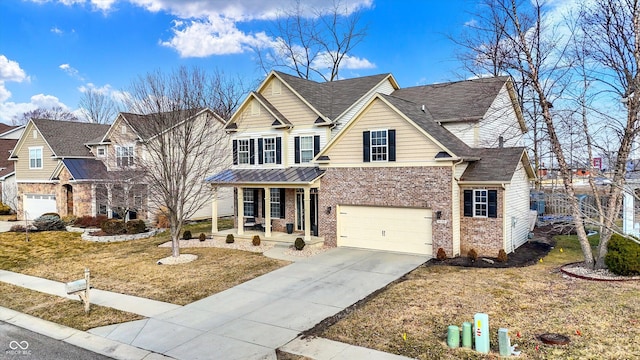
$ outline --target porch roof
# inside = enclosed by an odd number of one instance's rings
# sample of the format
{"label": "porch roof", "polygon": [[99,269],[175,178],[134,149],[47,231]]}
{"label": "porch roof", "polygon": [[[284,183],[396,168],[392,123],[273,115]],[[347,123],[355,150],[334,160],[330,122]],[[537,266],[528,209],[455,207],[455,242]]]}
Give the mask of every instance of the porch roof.
{"label": "porch roof", "polygon": [[284,185],[288,184],[293,185],[307,185],[312,183],[323,175],[325,171],[315,167],[292,167],[281,169],[229,169],[221,172],[206,179],[206,182],[216,185],[258,185],[273,184]]}
{"label": "porch roof", "polygon": [[93,159],[63,159],[62,162],[75,181],[84,180],[99,180],[108,179],[108,172],[106,167],[102,161]]}

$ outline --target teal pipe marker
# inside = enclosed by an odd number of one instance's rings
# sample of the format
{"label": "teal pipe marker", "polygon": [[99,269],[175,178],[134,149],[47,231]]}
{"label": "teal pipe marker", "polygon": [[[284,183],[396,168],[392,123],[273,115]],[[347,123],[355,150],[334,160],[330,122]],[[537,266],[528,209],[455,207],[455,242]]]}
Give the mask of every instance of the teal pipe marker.
{"label": "teal pipe marker", "polygon": [[465,348],[472,348],[472,324],[469,322],[464,322],[462,325],[462,347]]}
{"label": "teal pipe marker", "polygon": [[454,325],[450,325],[448,328],[447,339],[447,345],[451,348],[457,348],[459,347],[460,339],[460,329],[458,326]]}
{"label": "teal pipe marker", "polygon": [[490,349],[489,326],[489,319],[488,314],[482,313],[476,313],[474,316],[474,330],[475,348],[477,352],[488,354]]}

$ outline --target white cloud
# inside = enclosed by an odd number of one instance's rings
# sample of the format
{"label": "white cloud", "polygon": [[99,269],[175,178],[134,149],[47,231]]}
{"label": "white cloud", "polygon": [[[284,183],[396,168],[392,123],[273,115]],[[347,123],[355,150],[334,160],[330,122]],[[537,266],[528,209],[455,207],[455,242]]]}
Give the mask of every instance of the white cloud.
{"label": "white cloud", "polygon": [[253,47],[265,46],[271,42],[269,38],[262,32],[255,34],[248,34],[244,33],[238,29],[233,21],[227,18],[217,17],[213,17],[206,20],[193,20],[188,22],[178,21],[174,22],[173,32],[174,36],[170,40],[161,42],[161,45],[172,48],[178,52],[181,57],[205,57],[213,55],[238,54],[246,51]]}
{"label": "white cloud", "polygon": [[63,109],[68,111],[68,107],[56,97],[51,95],[38,94],[30,97],[30,102],[26,103],[4,102],[0,102],[0,122],[10,124],[13,118],[20,116],[26,112],[40,108],[47,108],[60,107]]}
{"label": "white cloud", "polygon": [[11,93],[5,86],[5,82],[17,82],[30,81],[30,79],[25,72],[16,61],[9,60],[6,56],[0,54],[0,103],[3,103],[11,97]]}
{"label": "white cloud", "polygon": [[80,75],[78,70],[72,67],[67,63],[68,64],[62,64],[58,67],[70,76],[79,80],[84,81],[84,78]]}
{"label": "white cloud", "polygon": [[59,28],[55,26],[53,27],[52,27],[50,31],[53,33],[57,34],[58,35],[62,35],[64,33],[63,30],[59,29]]}

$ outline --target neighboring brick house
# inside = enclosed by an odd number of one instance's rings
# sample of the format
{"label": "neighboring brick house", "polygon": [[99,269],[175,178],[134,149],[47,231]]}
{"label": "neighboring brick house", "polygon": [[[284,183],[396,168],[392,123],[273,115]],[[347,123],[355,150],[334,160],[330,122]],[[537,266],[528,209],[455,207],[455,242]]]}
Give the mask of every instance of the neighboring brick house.
{"label": "neighboring brick house", "polygon": [[12,126],[0,123],[0,184],[1,202],[10,207],[14,212],[17,208],[17,185],[15,181],[15,177],[14,162],[8,159],[24,129],[24,126]]}
{"label": "neighboring brick house", "polygon": [[234,167],[207,179],[217,187],[235,187],[237,234],[243,234],[245,222],[263,224],[267,240],[290,224],[308,240],[318,236],[327,245],[386,250],[434,256],[438,248],[443,248],[448,256],[457,256],[474,247],[481,255],[496,256],[500,248],[509,253],[526,241],[529,229],[529,181],[534,175],[524,148],[518,146],[525,128],[511,81],[506,76],[400,89],[392,75],[387,74],[323,83],[301,79],[273,70],[255,92],[251,93],[225,127],[233,139]]}
{"label": "neighboring brick house", "polygon": [[[153,214],[153,205],[149,201],[149,189],[141,173],[136,167],[136,163],[145,157],[144,141],[152,134],[145,134],[140,124],[145,120],[145,115],[120,113],[112,125],[41,119],[34,119],[29,122],[10,157],[14,161],[18,195],[17,212],[19,219],[33,219],[47,212],[55,212],[63,216],[106,215],[110,217],[118,217],[150,219]],[[224,121],[208,109],[204,109],[186,121],[202,121],[208,126],[223,127]],[[191,218],[210,218],[212,211],[208,203]],[[217,205],[227,206],[216,211],[222,214],[232,214],[232,205],[230,199]],[[210,169],[213,173],[221,169]]]}

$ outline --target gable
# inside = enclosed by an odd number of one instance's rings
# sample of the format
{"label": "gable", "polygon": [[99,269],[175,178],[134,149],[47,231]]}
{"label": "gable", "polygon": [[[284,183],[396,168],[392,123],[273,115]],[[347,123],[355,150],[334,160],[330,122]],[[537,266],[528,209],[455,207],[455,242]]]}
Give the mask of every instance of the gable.
{"label": "gable", "polygon": [[295,125],[313,125],[316,120],[320,115],[316,112],[287,86],[281,82],[279,78],[273,76],[263,89],[260,89],[259,94],[261,95],[281,113],[284,117],[293,121]]}
{"label": "gable", "polygon": [[[433,160],[436,154],[444,150],[400,114],[379,98],[376,98],[359,114],[354,119],[331,143],[321,154],[321,156],[328,156],[330,165],[363,164],[363,132],[382,129],[395,130],[396,163],[422,163]],[[389,167],[394,163],[384,162]],[[367,163],[371,165],[376,163]]]}
{"label": "gable", "polygon": [[[16,180],[40,180],[49,179],[52,172],[57,165],[58,160],[54,159],[54,154],[46,140],[35,126],[31,120],[27,125],[23,134],[13,151],[10,159],[17,160],[15,164]],[[38,169],[30,169],[29,164],[29,148],[42,148],[42,167]]]}
{"label": "gable", "polygon": [[262,105],[256,96],[250,95],[249,97],[242,106],[233,116],[230,122],[236,125],[239,132],[247,131],[249,129],[271,129],[273,124],[276,119],[266,107]]}

